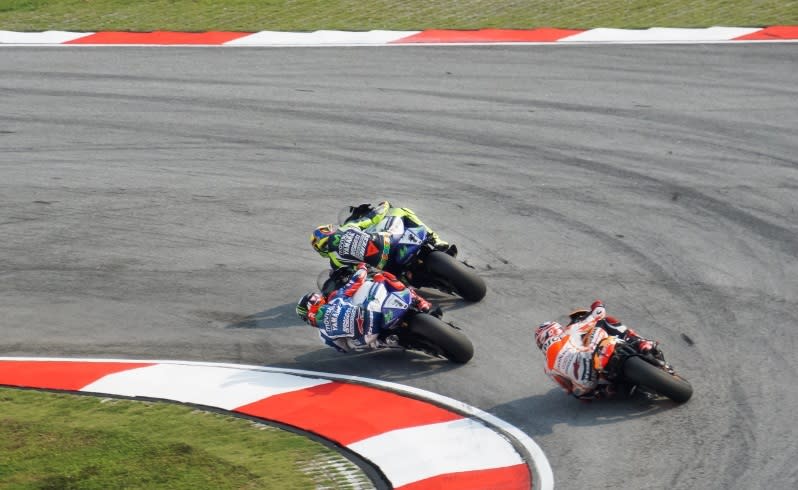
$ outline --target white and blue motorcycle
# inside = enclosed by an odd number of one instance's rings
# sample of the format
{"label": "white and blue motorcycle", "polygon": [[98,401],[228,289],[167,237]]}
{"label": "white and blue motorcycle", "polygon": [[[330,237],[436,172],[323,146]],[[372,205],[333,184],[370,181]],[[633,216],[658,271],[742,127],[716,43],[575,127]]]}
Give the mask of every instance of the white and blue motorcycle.
{"label": "white and blue motorcycle", "polygon": [[[421,352],[436,357],[444,358],[454,363],[465,364],[474,356],[474,347],[469,338],[457,327],[442,320],[442,313],[439,308],[431,312],[421,311],[413,300],[413,293],[409,287],[399,290],[391,290],[382,282],[367,279],[358,289],[352,298],[352,302],[376,313],[381,313],[384,320],[379,331],[369,333],[377,337],[355,344],[349,344],[350,349],[361,351],[389,348],[396,348]],[[351,272],[343,267],[328,278],[322,289],[324,292],[336,289],[347,282]]]}

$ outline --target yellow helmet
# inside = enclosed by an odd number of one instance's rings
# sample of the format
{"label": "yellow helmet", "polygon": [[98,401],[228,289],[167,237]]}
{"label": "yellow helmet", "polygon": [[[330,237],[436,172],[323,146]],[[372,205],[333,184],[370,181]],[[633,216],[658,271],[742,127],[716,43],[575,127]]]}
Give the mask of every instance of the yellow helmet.
{"label": "yellow helmet", "polygon": [[311,245],[320,255],[325,256],[329,255],[328,246],[329,240],[330,238],[336,230],[335,226],[331,224],[318,226],[313,232],[310,241]]}

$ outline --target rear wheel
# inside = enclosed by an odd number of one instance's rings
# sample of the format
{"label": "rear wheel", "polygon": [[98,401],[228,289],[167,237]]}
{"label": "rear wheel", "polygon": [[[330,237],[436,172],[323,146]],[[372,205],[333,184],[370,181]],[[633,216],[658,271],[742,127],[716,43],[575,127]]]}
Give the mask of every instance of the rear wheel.
{"label": "rear wheel", "polygon": [[434,353],[442,356],[452,362],[462,364],[466,363],[473,357],[474,349],[472,342],[458,329],[433,316],[426,314],[417,314],[412,319],[408,327],[411,334],[426,347]]}
{"label": "rear wheel", "polygon": [[426,266],[430,273],[447,281],[461,297],[470,302],[477,302],[483,299],[486,293],[486,286],[484,280],[480,277],[470,268],[451,256],[443,252],[437,251],[433,251],[425,258]]}
{"label": "rear wheel", "polygon": [[623,369],[624,375],[627,380],[637,385],[641,385],[649,388],[664,396],[665,396],[678,403],[683,403],[689,400],[692,395],[693,391],[691,384],[686,380],[678,376],[672,375],[638,357],[634,356],[627,359],[624,364]]}

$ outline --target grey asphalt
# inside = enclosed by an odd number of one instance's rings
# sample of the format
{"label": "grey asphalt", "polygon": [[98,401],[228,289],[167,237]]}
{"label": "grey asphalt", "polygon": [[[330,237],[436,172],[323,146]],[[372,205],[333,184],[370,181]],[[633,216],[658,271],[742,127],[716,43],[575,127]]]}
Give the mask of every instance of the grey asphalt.
{"label": "grey asphalt", "polygon": [[[245,363],[357,375],[405,384],[459,399],[512,423],[530,435],[549,456],[558,489],[601,488],[735,489],[796,487],[795,429],[798,307],[798,51],[794,44],[718,45],[315,48],[2,48],[0,56],[0,356],[108,357]],[[428,295],[476,343],[475,359],[462,368],[400,351],[344,357],[326,348],[293,315],[293,303],[314,284],[325,263],[307,245],[314,226],[334,220],[342,205],[386,198],[412,208],[479,270],[490,290],[482,303],[469,305],[431,291]],[[695,388],[693,400],[679,407],[667,401],[582,403],[564,395],[545,375],[531,336],[534,326],[598,299],[638,332],[659,340],[666,355]]]}

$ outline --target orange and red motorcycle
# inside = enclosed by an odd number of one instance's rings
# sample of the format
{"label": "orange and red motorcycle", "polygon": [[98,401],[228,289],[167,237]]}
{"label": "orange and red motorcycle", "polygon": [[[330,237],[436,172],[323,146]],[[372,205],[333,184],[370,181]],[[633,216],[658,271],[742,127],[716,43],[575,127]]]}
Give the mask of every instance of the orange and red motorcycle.
{"label": "orange and red motorcycle", "polygon": [[593,355],[593,367],[599,374],[600,384],[612,384],[621,392],[632,393],[636,391],[653,398],[659,395],[666,397],[677,403],[685,403],[691,398],[693,391],[691,384],[685,379],[676,373],[672,366],[665,360],[664,355],[658,347],[641,353],[633,344],[614,336],[609,336],[602,340]]}

